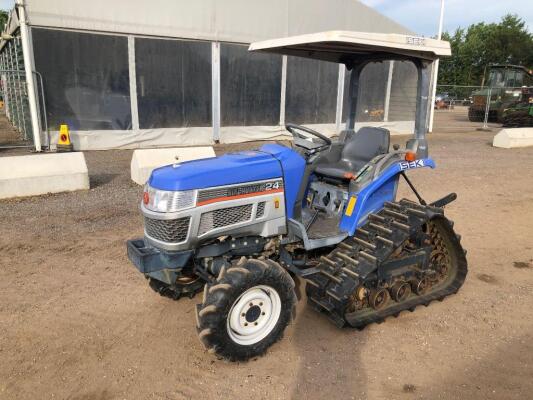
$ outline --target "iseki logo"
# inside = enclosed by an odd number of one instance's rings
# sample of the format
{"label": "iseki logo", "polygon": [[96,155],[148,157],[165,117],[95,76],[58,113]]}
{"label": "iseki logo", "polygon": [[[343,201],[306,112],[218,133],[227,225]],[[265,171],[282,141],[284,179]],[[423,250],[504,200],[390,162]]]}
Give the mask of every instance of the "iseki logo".
{"label": "iseki logo", "polygon": [[407,44],[412,45],[421,46],[425,46],[425,38],[417,37],[410,37],[410,36],[406,38],[406,40]]}
{"label": "iseki logo", "polygon": [[402,171],[407,169],[423,167],[425,166],[424,161],[425,160],[417,160],[409,162],[405,161],[400,162],[400,168]]}

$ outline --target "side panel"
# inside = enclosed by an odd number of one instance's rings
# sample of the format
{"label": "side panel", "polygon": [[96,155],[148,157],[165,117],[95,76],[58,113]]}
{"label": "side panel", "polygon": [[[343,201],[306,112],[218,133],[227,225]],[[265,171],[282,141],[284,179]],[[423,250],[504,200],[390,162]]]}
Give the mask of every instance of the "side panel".
{"label": "side panel", "polygon": [[296,152],[287,147],[275,144],[268,144],[261,147],[260,150],[269,153],[279,160],[282,169],[284,180],[285,193],[286,213],[288,218],[293,218],[295,205],[299,189],[303,179],[306,162],[305,159]]}
{"label": "side panel", "polygon": [[[435,168],[435,162],[431,159],[427,158],[410,162],[402,161],[394,164],[385,169],[378,178],[371,182],[357,193],[350,193],[350,199],[340,224],[340,229],[350,235],[354,234],[356,229],[365,223],[367,218],[370,213],[380,210],[386,201],[394,201],[400,173],[410,169],[414,169],[426,167]],[[351,198],[355,198],[355,207],[350,207],[350,201],[354,202]]]}

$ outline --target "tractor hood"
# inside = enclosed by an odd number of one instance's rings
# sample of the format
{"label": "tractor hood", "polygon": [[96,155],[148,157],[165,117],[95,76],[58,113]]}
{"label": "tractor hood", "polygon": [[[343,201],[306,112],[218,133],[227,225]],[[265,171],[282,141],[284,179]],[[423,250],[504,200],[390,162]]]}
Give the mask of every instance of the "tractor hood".
{"label": "tractor hood", "polygon": [[291,150],[281,145],[265,145],[260,150],[229,153],[219,157],[183,162],[155,169],[152,173],[148,182],[151,187],[161,190],[178,191],[228,185],[267,179],[282,177],[283,173],[280,162],[275,154],[287,152],[295,153]]}

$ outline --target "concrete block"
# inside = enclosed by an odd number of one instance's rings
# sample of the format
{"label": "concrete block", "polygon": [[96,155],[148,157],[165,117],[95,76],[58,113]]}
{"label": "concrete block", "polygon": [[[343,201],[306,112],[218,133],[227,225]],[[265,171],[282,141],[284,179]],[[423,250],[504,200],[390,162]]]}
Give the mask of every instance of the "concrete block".
{"label": "concrete block", "polygon": [[206,158],[215,157],[215,153],[212,147],[208,146],[204,147],[163,148],[156,149],[134,150],[131,162],[131,179],[139,185],[144,185],[149,178],[152,171],[157,168],[163,166],[185,161]]}
{"label": "concrete block", "polygon": [[503,129],[494,136],[493,143],[493,147],[508,148],[513,148],[526,147],[533,146],[533,127],[527,127],[525,128],[507,128]]}
{"label": "concrete block", "polygon": [[79,152],[72,153],[40,154],[22,156],[0,157],[0,198],[8,198],[39,195],[53,193],[89,189],[89,182],[88,171],[83,153]]}

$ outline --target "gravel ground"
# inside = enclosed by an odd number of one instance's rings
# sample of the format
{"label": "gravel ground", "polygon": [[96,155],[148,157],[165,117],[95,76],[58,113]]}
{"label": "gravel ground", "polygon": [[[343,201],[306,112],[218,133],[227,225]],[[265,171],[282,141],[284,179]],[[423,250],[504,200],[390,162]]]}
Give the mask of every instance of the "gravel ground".
{"label": "gravel ground", "polygon": [[[193,308],[200,298],[173,301],[157,296],[127,260],[124,241],[142,234],[141,218],[137,209],[142,189],[129,180],[130,151],[86,152],[91,182],[91,190],[0,202],[0,399],[187,399],[191,398],[346,399],[520,399],[533,398],[533,319],[530,312],[533,301],[533,148],[508,150],[490,147],[493,133],[466,131],[460,133],[445,131],[430,136],[430,150],[439,167],[433,171],[415,171],[410,174],[424,196],[431,201],[455,190],[460,198],[446,209],[468,250],[469,276],[459,294],[361,331],[337,328],[300,302],[296,321],[287,330],[284,339],[270,349],[266,356],[246,363],[228,363],[206,353],[196,336]],[[452,126],[451,114],[437,113],[440,126]],[[0,155],[21,154],[17,151],[3,151]],[[394,142],[403,143],[406,137],[395,137]]]}

